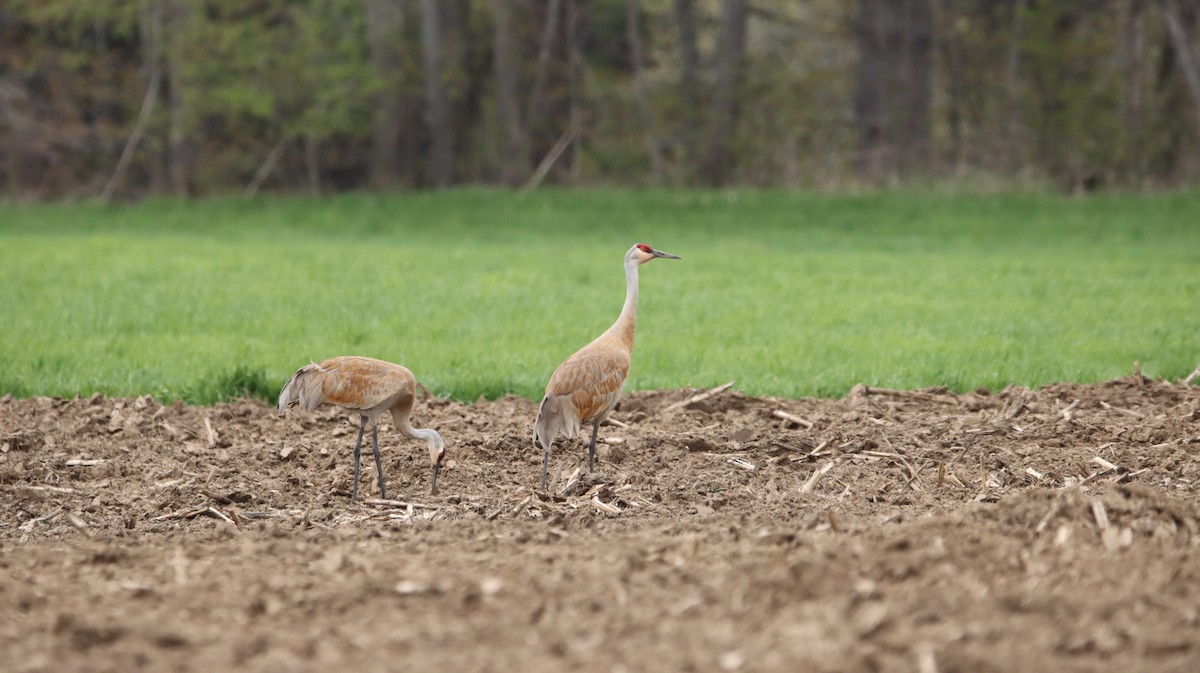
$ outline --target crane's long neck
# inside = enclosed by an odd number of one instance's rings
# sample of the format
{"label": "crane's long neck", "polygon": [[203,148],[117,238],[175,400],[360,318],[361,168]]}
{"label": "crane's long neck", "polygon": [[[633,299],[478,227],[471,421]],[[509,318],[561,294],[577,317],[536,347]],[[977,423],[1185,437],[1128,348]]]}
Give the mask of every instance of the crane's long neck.
{"label": "crane's long neck", "polygon": [[620,315],[609,331],[614,334],[623,341],[628,350],[632,351],[634,341],[636,316],[638,299],[638,263],[633,260],[627,260],[625,267],[627,289],[625,301]]}
{"label": "crane's long neck", "polygon": [[409,419],[405,419],[397,424],[400,432],[407,437],[424,441],[428,443],[441,438],[438,432],[432,429],[414,428],[408,420]]}
{"label": "crane's long neck", "polygon": [[[393,415],[393,419],[396,423],[397,429],[404,435],[410,438],[424,441],[429,449],[430,460],[435,466],[440,465],[445,444],[443,439],[436,430],[430,429],[414,428],[407,417],[397,418]],[[436,484],[436,474],[434,483]]]}

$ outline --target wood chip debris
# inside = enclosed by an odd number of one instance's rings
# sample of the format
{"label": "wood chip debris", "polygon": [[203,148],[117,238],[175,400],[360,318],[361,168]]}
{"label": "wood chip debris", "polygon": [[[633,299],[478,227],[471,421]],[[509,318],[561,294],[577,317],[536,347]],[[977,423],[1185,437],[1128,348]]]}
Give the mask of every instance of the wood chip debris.
{"label": "wood chip debris", "polygon": [[1106,530],[1109,526],[1109,520],[1106,509],[1102,501],[1098,498],[1091,499],[1091,510],[1097,526],[1102,531]]}
{"label": "wood chip debris", "polygon": [[18,484],[11,488],[39,492],[44,492],[64,494],[73,494],[78,492],[75,488],[40,485],[30,485]]}
{"label": "wood chip debris", "polygon": [[1020,393],[1016,398],[1012,400],[1007,410],[1004,412],[1003,417],[1010,420],[1021,414],[1026,408],[1028,403],[1032,397],[1032,392],[1027,389],[1022,389]]}
{"label": "wood chip debris", "polygon": [[577,467],[572,473],[564,485],[558,490],[558,495],[563,496],[567,495],[573,491],[578,484],[583,473],[581,467]]}
{"label": "wood chip debris", "polygon": [[233,518],[214,507],[207,505],[200,505],[194,507],[186,508],[152,518],[150,522],[156,522],[179,519],[186,519],[190,520],[203,515],[211,516],[235,526],[240,526]]}
{"label": "wood chip debris", "polygon": [[757,469],[753,463],[743,458],[731,458],[726,461],[729,464],[744,470],[753,471]]}
{"label": "wood chip debris", "polygon": [[1113,406],[1106,402],[1100,400],[1100,405],[1105,409],[1134,418],[1140,419],[1144,419],[1145,415],[1139,412],[1127,409],[1125,409]]}
{"label": "wood chip debris", "polygon": [[406,595],[436,594],[442,592],[441,588],[431,584],[414,580],[401,580],[396,585],[394,590],[397,594]]}
{"label": "wood chip debris", "polygon": [[872,387],[861,384],[857,384],[850,394],[852,395],[857,391],[864,395],[882,395],[896,397],[909,398],[927,401],[934,401],[957,404],[958,400],[952,393],[946,392],[934,393],[922,391],[892,389]]}
{"label": "wood chip debris", "polygon": [[92,532],[88,528],[86,522],[77,514],[73,512],[66,512],[66,518],[69,524],[88,537],[92,537]]}
{"label": "wood chip debris", "polygon": [[829,461],[826,465],[814,471],[807,481],[801,486],[800,491],[802,493],[807,493],[812,492],[820,479],[834,467],[834,461]]}
{"label": "wood chip debris", "polygon": [[594,494],[591,499],[591,504],[599,510],[609,514],[619,514],[623,511],[617,506],[604,502],[599,498],[599,494]]}
{"label": "wood chip debris", "polygon": [[27,521],[19,526],[18,530],[28,533],[39,523],[48,523],[54,520],[58,517],[62,515],[64,510],[60,509],[56,509],[44,515],[36,517]]}
{"label": "wood chip debris", "polygon": [[781,410],[774,410],[772,413],[773,416],[795,425],[801,426],[807,429],[811,429],[814,425],[814,423],[803,418]]}
{"label": "wood chip debris", "polygon": [[210,447],[215,447],[218,440],[218,436],[212,425],[210,418],[206,416],[204,422],[207,433],[208,445]]}
{"label": "wood chip debris", "polygon": [[1068,422],[1072,420],[1074,415],[1074,410],[1081,404],[1081,400],[1076,399],[1066,407],[1058,412],[1058,415]]}
{"label": "wood chip debris", "polygon": [[1108,550],[1114,550],[1132,545],[1133,540],[1133,533],[1131,528],[1127,527],[1120,528],[1114,527],[1110,527],[1103,530],[1101,535],[1103,543]]}
{"label": "wood chip debris", "polygon": [[1195,370],[1184,379],[1183,379],[1181,383],[1186,386],[1191,385],[1192,381],[1198,377],[1200,377],[1200,365]]}
{"label": "wood chip debris", "polygon": [[664,408],[662,412],[670,412],[706,400],[727,390],[733,386],[736,381],[731,381],[701,393],[696,394],[682,401],[670,405]]}
{"label": "wood chip debris", "polygon": [[864,455],[880,458],[890,459],[899,462],[905,469],[908,473],[908,484],[915,490],[923,490],[918,473],[907,460],[903,455],[895,452],[886,452],[867,450],[860,452]]}
{"label": "wood chip debris", "polygon": [[1058,514],[1063,508],[1065,504],[1065,495],[1068,491],[1061,491],[1055,498],[1050,508],[1044,516],[1039,521],[1035,528],[1035,532],[1042,533],[1047,527],[1052,518]]}
{"label": "wood chip debris", "polygon": [[365,505],[406,508],[429,509],[435,510],[444,508],[442,505],[436,505],[388,499],[366,499],[361,502]]}
{"label": "wood chip debris", "polygon": [[177,425],[172,424],[165,421],[160,425],[178,441],[183,441],[197,437],[196,431],[180,421],[176,421]]}
{"label": "wood chip debris", "polygon": [[830,530],[836,533],[841,532],[841,529],[835,512],[831,509],[826,511],[827,520]]}
{"label": "wood chip debris", "polygon": [[70,467],[74,467],[78,466],[87,467],[100,465],[106,462],[106,459],[72,459],[65,462],[65,466]]}

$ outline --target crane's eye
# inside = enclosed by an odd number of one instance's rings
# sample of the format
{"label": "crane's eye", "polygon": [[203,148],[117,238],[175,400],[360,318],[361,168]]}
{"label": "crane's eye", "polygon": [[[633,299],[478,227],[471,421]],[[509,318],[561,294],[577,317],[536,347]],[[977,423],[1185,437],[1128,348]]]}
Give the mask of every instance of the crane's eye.
{"label": "crane's eye", "polygon": [[648,253],[648,254],[653,252],[653,249],[649,246],[645,244],[637,244],[637,248],[643,252]]}

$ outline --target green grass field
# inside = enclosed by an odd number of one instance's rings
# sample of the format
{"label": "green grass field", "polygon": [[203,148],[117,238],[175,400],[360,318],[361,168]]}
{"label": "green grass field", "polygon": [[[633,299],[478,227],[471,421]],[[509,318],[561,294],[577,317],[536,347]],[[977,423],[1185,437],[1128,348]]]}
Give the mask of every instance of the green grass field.
{"label": "green grass field", "polygon": [[951,195],[909,192],[831,195],[776,192],[544,191],[526,195],[480,189],[440,193],[156,202],[108,207],[92,204],[0,205],[0,395],[151,394],[160,399],[211,402],[244,392],[272,397],[295,367],[333,355],[360,353],[406,364],[436,393],[467,400],[509,392],[537,398],[557,363],[612,324],[623,302],[622,256],[639,241],[685,257],[642,267],[638,342],[628,390],[716,385],[730,380],[753,395],[842,396],[856,383],[901,388],[944,385],[956,390],[1069,381],[1092,382],[1129,374],[1137,360],[1146,374],[1181,379],[1200,362],[1200,191],[1158,196]]}

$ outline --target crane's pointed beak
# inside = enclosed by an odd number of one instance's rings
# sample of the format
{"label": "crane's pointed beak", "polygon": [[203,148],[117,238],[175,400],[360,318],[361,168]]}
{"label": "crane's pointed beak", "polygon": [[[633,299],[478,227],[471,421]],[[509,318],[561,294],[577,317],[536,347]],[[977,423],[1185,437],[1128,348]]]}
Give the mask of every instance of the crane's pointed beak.
{"label": "crane's pointed beak", "polygon": [[432,468],[431,492],[432,496],[437,494],[437,483],[438,477],[441,467],[441,462],[439,462],[434,464]]}
{"label": "crane's pointed beak", "polygon": [[651,253],[655,256],[653,257],[668,259],[682,259],[682,257],[655,249]]}

